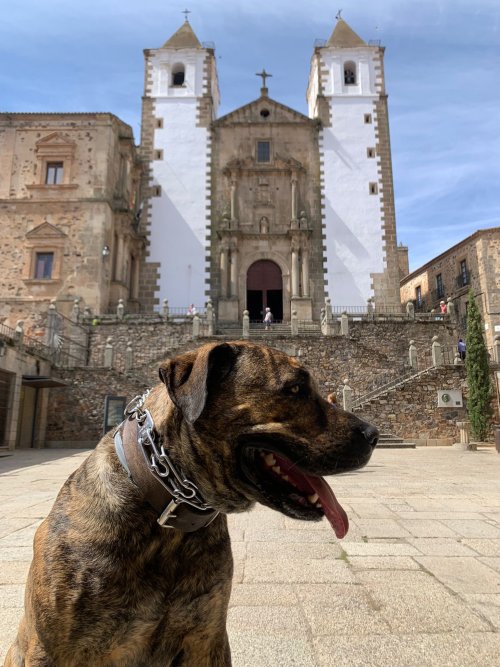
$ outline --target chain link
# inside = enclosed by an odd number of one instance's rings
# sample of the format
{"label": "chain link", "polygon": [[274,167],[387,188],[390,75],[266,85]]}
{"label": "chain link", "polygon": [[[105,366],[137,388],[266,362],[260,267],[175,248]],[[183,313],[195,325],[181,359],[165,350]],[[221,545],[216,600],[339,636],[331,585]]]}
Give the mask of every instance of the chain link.
{"label": "chain link", "polygon": [[185,503],[199,510],[212,510],[213,508],[204,502],[196,485],[177,471],[163,445],[158,446],[153,419],[148,409],[143,409],[150,390],[141,395],[136,396],[126,407],[124,413],[126,417],[130,417],[136,420],[138,424],[138,441],[145,453],[152,471],[167,490],[174,497],[174,504]]}

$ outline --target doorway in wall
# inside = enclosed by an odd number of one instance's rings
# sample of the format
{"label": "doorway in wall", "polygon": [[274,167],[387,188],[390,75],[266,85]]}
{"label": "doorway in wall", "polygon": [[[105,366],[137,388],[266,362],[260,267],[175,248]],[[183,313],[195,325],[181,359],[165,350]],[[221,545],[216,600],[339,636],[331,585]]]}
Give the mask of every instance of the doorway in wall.
{"label": "doorway in wall", "polygon": [[247,308],[251,320],[263,321],[266,306],[270,308],[275,321],[279,321],[283,319],[283,298],[282,275],[280,267],[274,262],[269,260],[258,260],[249,267],[247,274]]}

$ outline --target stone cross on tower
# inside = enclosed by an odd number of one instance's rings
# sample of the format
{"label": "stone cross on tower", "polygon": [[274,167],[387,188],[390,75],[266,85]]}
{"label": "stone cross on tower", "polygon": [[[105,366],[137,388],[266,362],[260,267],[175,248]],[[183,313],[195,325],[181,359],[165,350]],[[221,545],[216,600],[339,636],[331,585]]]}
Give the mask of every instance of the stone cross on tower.
{"label": "stone cross on tower", "polygon": [[268,89],[266,86],[266,79],[273,76],[272,75],[272,74],[267,73],[265,69],[265,67],[260,73],[256,73],[256,76],[258,76],[262,77],[262,80],[261,95],[266,95],[266,97],[268,93]]}
{"label": "stone cross on tower", "polygon": [[182,13],[185,15],[185,21],[188,22],[188,16],[191,12],[190,10],[186,9],[181,12]]}

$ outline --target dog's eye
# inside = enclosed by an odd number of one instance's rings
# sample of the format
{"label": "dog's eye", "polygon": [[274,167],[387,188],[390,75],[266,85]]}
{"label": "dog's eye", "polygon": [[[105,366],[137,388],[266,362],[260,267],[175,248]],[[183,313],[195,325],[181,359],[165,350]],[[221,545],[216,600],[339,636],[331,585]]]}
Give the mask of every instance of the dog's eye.
{"label": "dog's eye", "polygon": [[284,392],[288,395],[300,396],[304,393],[304,389],[303,385],[299,384],[294,384],[286,387],[285,386]]}

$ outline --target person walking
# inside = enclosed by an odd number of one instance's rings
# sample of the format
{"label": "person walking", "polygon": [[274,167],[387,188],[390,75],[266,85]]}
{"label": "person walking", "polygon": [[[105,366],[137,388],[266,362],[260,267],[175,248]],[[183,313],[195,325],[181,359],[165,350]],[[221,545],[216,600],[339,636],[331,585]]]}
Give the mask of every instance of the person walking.
{"label": "person walking", "polygon": [[273,316],[271,311],[269,307],[266,307],[265,312],[265,314],[263,322],[265,325],[265,330],[270,330],[273,320]]}

